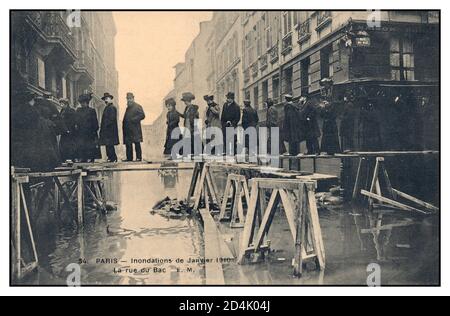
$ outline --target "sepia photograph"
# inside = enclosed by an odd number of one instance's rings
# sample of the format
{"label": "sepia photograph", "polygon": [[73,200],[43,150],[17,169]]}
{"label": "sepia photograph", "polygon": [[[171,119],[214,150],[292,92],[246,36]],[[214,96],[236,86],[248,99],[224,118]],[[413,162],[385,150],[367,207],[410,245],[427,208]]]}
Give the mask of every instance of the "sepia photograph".
{"label": "sepia photograph", "polygon": [[47,287],[252,286],[329,287],[344,286],[369,287],[439,287],[441,283],[441,10],[288,10],[281,8],[273,10],[10,10],[9,177],[9,278],[11,287]]}

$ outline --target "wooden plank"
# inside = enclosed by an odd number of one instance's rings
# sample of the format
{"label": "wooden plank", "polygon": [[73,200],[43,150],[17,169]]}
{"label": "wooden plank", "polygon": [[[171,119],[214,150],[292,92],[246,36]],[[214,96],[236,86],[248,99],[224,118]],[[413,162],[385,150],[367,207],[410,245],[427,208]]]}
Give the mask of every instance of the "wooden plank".
{"label": "wooden plank", "polygon": [[191,181],[190,187],[188,193],[188,199],[192,198],[194,194],[194,190],[195,190],[198,179],[199,173],[199,163],[196,163],[194,168],[193,175]]}
{"label": "wooden plank", "polygon": [[238,258],[238,263],[241,264],[245,257],[247,248],[249,247],[253,235],[255,222],[255,218],[257,206],[257,202],[259,195],[259,187],[258,182],[254,181],[252,184],[252,190],[250,199],[250,203],[246,218],[244,229],[242,233],[241,239],[240,252]]}
{"label": "wooden plank", "polygon": [[77,207],[78,223],[78,227],[81,229],[83,227],[84,217],[84,211],[83,182],[83,178],[82,174],[80,174],[77,181]]}
{"label": "wooden plank", "polygon": [[231,191],[232,182],[230,178],[228,178],[227,181],[225,191],[223,197],[220,213],[219,218],[219,220],[223,220],[225,217],[227,206]]}
{"label": "wooden plank", "polygon": [[27,206],[26,200],[23,188],[23,186],[20,186],[20,188],[22,199],[25,217],[31,242],[32,249],[35,261],[37,263],[39,262],[38,257],[38,255],[35,241],[34,234],[32,230],[31,220],[30,219],[29,210]]}
{"label": "wooden plank", "polygon": [[297,232],[295,220],[295,209],[290,199],[285,190],[281,189],[279,191],[281,199],[286,215],[290,229],[293,239],[294,243],[296,240],[296,236]]}
{"label": "wooden plank", "polygon": [[270,220],[273,214],[276,210],[279,200],[279,192],[276,188],[276,190],[273,190],[271,197],[269,201],[268,206],[264,213],[261,225],[260,225],[257,236],[256,236],[254,245],[255,249],[255,253],[258,249],[262,243],[265,235],[269,228],[270,224]]}
{"label": "wooden plank", "polygon": [[27,173],[26,175],[31,178],[37,178],[56,177],[72,176],[76,176],[80,175],[83,171],[79,169],[74,169],[76,170],[64,171],[47,172],[43,172]]}
{"label": "wooden plank", "polygon": [[202,192],[204,187],[206,177],[208,166],[204,165],[202,170],[201,172],[201,176],[197,184],[194,195],[194,210],[198,209],[200,203],[201,197]]}
{"label": "wooden plank", "polygon": [[19,280],[22,278],[22,269],[21,246],[21,195],[18,181],[13,180],[13,194],[14,198],[13,199],[15,227],[14,241],[16,260],[15,265],[16,263],[16,275]]}
{"label": "wooden plank", "polygon": [[361,193],[362,194],[372,199],[374,199],[384,203],[389,204],[406,211],[411,211],[418,212],[425,215],[429,215],[430,214],[426,212],[410,206],[404,204],[381,196],[374,193],[369,192],[365,190],[362,190]]}
{"label": "wooden plank", "polygon": [[394,193],[401,197],[417,204],[431,211],[438,212],[439,212],[439,208],[433,205],[416,198],[401,191],[394,189],[393,188]]}
{"label": "wooden plank", "polygon": [[405,222],[393,224],[389,224],[380,226],[375,227],[377,228],[362,229],[360,230],[361,234],[366,234],[378,232],[387,230],[391,230],[395,228],[406,227],[420,224],[415,222],[409,221],[405,221]]}
{"label": "wooden plank", "polygon": [[231,225],[233,228],[233,224],[236,224],[237,219],[239,216],[239,203],[240,199],[242,202],[241,189],[241,182],[239,181],[233,181],[235,189],[234,192],[234,200],[232,210],[231,221]]}
{"label": "wooden plank", "polygon": [[[206,285],[225,285],[225,280],[223,272],[222,264],[216,261],[216,259],[221,258],[220,247],[220,238],[218,229],[214,220],[208,210],[200,209],[199,212],[202,218],[204,226],[205,254],[205,258],[208,261],[205,263],[206,279]],[[210,258],[211,262],[208,260]]]}
{"label": "wooden plank", "polygon": [[298,209],[297,228],[295,242],[295,247],[294,274],[297,276],[301,276],[303,273],[303,261],[306,256],[306,251],[304,250],[306,241],[306,213],[308,200],[305,189],[305,184],[300,186],[299,194]]}
{"label": "wooden plank", "polygon": [[313,242],[316,254],[317,254],[320,267],[321,271],[325,269],[325,264],[326,260],[325,251],[320,223],[314,191],[310,188],[307,188],[307,193],[309,202],[309,206],[308,210],[306,210],[311,228],[312,232]]}
{"label": "wooden plank", "polygon": [[214,181],[213,181],[210,173],[210,169],[208,167],[208,171],[206,177],[208,188],[212,198],[213,203],[214,203],[217,205],[219,205],[219,201],[216,190],[214,185]]}

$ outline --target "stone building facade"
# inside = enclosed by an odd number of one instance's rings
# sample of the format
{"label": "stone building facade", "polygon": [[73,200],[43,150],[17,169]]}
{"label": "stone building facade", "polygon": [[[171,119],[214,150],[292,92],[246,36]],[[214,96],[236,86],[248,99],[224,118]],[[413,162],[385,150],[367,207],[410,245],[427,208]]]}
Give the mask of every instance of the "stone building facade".
{"label": "stone building facade", "polygon": [[55,102],[60,98],[68,98],[72,105],[76,106],[79,95],[88,92],[93,94],[92,105],[96,110],[100,119],[105,103],[100,99],[105,91],[118,96],[118,73],[115,67],[115,53],[114,42],[116,31],[114,20],[111,12],[69,11],[13,11],[11,15],[12,34],[11,55],[12,88],[26,86],[29,90],[41,95],[45,92],[50,92]]}

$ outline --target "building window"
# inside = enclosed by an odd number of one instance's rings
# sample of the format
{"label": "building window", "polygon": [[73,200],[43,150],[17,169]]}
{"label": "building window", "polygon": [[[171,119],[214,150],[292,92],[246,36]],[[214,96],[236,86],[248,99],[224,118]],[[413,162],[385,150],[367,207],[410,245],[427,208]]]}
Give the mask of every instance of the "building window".
{"label": "building window", "polygon": [[301,78],[301,93],[303,96],[308,94],[309,90],[309,85],[310,81],[309,72],[310,62],[309,58],[307,58],[301,61],[301,74],[300,72]]}
{"label": "building window", "polygon": [[415,80],[415,68],[414,57],[413,44],[411,40],[406,38],[393,37],[391,40],[390,54],[391,76],[392,80],[404,81],[402,80],[410,81]]}
{"label": "building window", "polygon": [[280,93],[279,90],[279,86],[280,82],[279,81],[279,77],[277,76],[272,79],[272,99],[273,99],[275,104],[278,103]]}
{"label": "building window", "polygon": [[292,87],[293,71],[292,67],[287,69],[284,72],[283,80],[284,82],[283,89],[283,93],[286,94],[292,94],[293,90]]}
{"label": "building window", "polygon": [[254,107],[255,109],[259,109],[259,87],[256,85],[253,90],[253,97],[254,97],[253,101]]}
{"label": "building window", "polygon": [[283,36],[287,35],[292,29],[292,12],[290,11],[284,11],[283,14]]}
{"label": "building window", "polygon": [[38,86],[45,89],[46,87],[46,71],[45,64],[44,60],[40,57],[38,55],[37,60],[37,64]]}
{"label": "building window", "polygon": [[262,55],[262,39],[263,29],[263,25],[262,21],[258,21],[257,26],[255,37],[256,37],[256,43],[257,49],[256,47],[257,52],[257,56],[255,57],[258,57]]}
{"label": "building window", "polygon": [[321,67],[321,79],[333,77],[333,59],[332,46],[330,45],[321,50],[321,62],[320,60]]}
{"label": "building window", "polygon": [[263,82],[262,83],[262,99],[264,103],[269,97],[268,84],[268,80],[267,80]]}

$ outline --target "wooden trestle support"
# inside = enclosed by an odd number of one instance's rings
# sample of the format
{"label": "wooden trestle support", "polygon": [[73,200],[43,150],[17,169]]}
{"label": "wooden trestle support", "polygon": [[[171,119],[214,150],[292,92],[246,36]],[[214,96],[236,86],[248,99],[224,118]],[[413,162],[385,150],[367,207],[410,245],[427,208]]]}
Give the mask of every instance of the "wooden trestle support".
{"label": "wooden trestle support", "polygon": [[[63,169],[50,172],[31,172],[27,169],[19,169],[11,167],[12,197],[12,226],[13,230],[12,245],[14,259],[12,272],[14,277],[19,280],[38,267],[39,261],[35,236],[33,232],[33,225],[43,211],[45,201],[50,195],[54,203],[55,216],[59,222],[61,219],[61,213],[64,209],[74,216],[79,230],[83,230],[85,205],[85,190],[96,207],[106,213],[106,204],[104,194],[104,178],[100,169],[87,170],[79,169]],[[24,240],[29,240],[32,256],[31,262],[27,263],[23,258]]]}

